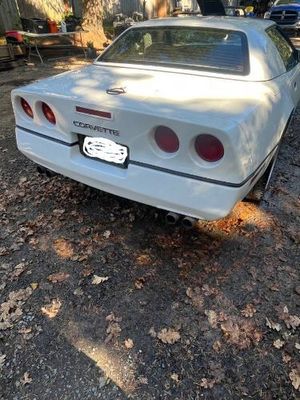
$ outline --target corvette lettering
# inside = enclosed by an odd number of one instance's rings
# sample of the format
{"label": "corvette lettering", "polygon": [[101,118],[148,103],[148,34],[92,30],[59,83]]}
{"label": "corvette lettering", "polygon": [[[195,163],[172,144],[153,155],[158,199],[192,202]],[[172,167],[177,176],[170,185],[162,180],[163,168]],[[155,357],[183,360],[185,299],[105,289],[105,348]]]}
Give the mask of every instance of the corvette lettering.
{"label": "corvette lettering", "polygon": [[94,131],[105,133],[115,136],[120,136],[120,132],[118,130],[107,128],[101,126],[89,124],[90,123],[86,123],[79,121],[73,121],[73,125],[80,128],[87,129]]}

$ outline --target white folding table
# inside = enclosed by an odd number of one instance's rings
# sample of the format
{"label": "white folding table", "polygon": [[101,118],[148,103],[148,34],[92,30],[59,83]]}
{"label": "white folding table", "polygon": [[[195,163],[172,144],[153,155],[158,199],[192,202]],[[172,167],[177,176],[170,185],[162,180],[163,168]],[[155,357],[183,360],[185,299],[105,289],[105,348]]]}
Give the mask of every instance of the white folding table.
{"label": "white folding table", "polygon": [[[38,57],[43,65],[44,61],[39,49],[41,41],[48,38],[68,36],[73,39],[73,43],[75,46],[76,39],[76,35],[79,35],[79,39],[85,58],[86,56],[86,52],[83,43],[82,37],[82,33],[86,32],[88,31],[78,30],[79,31],[68,32],[46,33],[37,33],[22,31],[18,31],[25,39],[26,44],[29,48],[28,61],[33,56]],[[70,45],[52,45],[51,48],[64,46],[68,47]]]}

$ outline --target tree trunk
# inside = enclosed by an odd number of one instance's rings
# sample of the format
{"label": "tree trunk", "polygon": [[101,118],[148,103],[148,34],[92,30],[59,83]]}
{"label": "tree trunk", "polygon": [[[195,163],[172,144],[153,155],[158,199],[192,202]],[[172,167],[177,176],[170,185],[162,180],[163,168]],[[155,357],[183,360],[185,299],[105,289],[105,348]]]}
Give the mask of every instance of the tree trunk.
{"label": "tree trunk", "polygon": [[85,43],[89,42],[93,42],[95,48],[99,48],[102,49],[104,44],[107,40],[104,33],[103,26],[103,21],[102,19],[103,15],[103,11],[102,0],[83,0],[82,5],[82,9],[83,25],[84,29],[89,32],[83,35]]}

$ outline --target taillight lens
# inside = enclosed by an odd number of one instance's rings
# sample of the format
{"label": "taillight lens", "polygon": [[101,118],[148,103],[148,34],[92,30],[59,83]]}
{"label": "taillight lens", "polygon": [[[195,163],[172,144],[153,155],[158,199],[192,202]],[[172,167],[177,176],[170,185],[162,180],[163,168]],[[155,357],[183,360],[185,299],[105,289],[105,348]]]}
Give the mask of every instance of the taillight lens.
{"label": "taillight lens", "polygon": [[163,126],[160,126],[156,128],[154,136],[155,140],[156,143],[161,150],[168,153],[172,153],[176,152],[179,148],[179,140],[175,132],[171,129],[167,127]]}
{"label": "taillight lens", "polygon": [[201,158],[206,161],[211,162],[215,162],[221,159],[224,155],[224,149],[223,145],[219,139],[212,135],[208,134],[200,134],[196,139],[195,144],[195,148],[196,152],[199,156]]}
{"label": "taillight lens", "polygon": [[33,118],[33,112],[31,107],[27,101],[23,98],[20,99],[21,105],[22,107],[27,116],[30,116],[28,117]]}
{"label": "taillight lens", "polygon": [[51,124],[56,124],[56,118],[54,113],[50,107],[45,103],[43,101],[42,106],[42,110],[45,117]]}

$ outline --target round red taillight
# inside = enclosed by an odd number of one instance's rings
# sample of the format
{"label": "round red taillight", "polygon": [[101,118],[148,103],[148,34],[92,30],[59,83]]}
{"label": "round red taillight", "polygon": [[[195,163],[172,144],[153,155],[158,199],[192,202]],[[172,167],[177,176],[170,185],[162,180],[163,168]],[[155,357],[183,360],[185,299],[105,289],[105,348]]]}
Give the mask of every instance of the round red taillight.
{"label": "round red taillight", "polygon": [[43,101],[42,106],[42,110],[44,115],[48,121],[52,124],[56,124],[56,118],[54,113],[50,107],[45,103]]}
{"label": "round red taillight", "polygon": [[21,105],[22,107],[27,116],[30,116],[28,117],[33,118],[33,112],[31,107],[27,101],[23,98],[20,99]]}
{"label": "round red taillight", "polygon": [[154,135],[155,141],[159,148],[163,151],[168,153],[172,153],[176,152],[179,148],[179,140],[175,132],[171,129],[167,127],[163,126],[160,126],[156,128]]}
{"label": "round red taillight", "polygon": [[219,160],[223,157],[224,153],[224,149],[223,145],[219,139],[212,135],[208,134],[201,134],[196,138],[195,145],[195,149],[197,154],[204,160],[210,162],[215,162]]}

